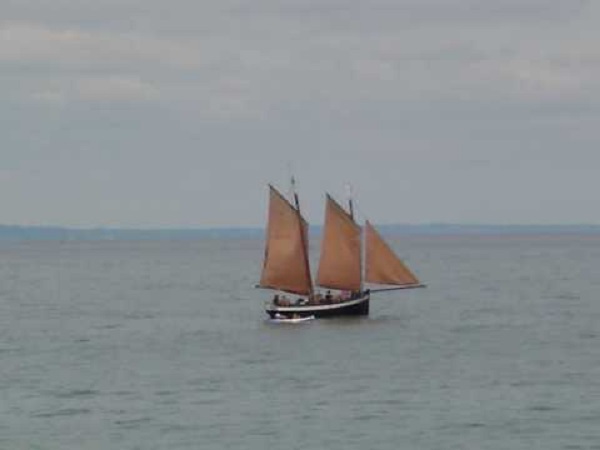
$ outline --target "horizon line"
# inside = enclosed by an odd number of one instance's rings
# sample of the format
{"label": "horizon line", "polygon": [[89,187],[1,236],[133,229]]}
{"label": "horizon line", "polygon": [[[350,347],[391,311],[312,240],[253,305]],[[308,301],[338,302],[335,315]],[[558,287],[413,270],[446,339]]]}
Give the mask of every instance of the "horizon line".
{"label": "horizon line", "polygon": [[[43,224],[35,225],[13,224],[0,224],[0,230],[13,229],[80,231],[176,231],[180,232],[193,231],[228,231],[263,230],[267,227],[263,225],[238,225],[190,226],[130,226],[108,225],[91,225],[87,226]],[[396,227],[419,228],[449,228],[453,227],[466,228],[548,228],[600,228],[600,223],[575,222],[571,223],[507,223],[479,222],[475,223],[463,222],[425,222],[413,223],[409,222],[379,223],[374,222],[374,225],[385,228]],[[322,228],[324,224],[310,224],[310,228]]]}

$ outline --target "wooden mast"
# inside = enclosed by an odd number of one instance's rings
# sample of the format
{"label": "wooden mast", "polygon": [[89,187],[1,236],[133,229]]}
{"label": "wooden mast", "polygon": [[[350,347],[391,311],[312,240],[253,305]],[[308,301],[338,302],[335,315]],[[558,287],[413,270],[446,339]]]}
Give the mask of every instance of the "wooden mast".
{"label": "wooden mast", "polygon": [[[351,219],[355,222],[354,211],[352,186],[348,184],[348,193],[349,197],[348,198],[349,214]],[[362,253],[363,245],[362,238],[361,240],[361,257],[359,258],[360,272],[360,292],[362,293],[364,290],[363,263],[363,257]]]}
{"label": "wooden mast", "polygon": [[346,187],[348,195],[349,216],[354,222],[354,214],[353,195],[353,190],[351,185],[346,183]]}
{"label": "wooden mast", "polygon": [[[354,212],[353,195],[353,190],[352,185],[348,183],[346,186],[348,193],[348,200],[349,214],[351,219],[355,222]],[[363,250],[364,246],[363,239],[361,239],[361,257],[359,258],[360,270],[360,292],[362,293],[364,290],[363,262]]]}
{"label": "wooden mast", "polygon": [[300,235],[302,244],[305,250],[303,253],[304,255],[304,264],[307,278],[309,282],[309,299],[312,299],[314,295],[314,291],[310,269],[310,266],[308,254],[308,244],[307,240],[308,228],[304,231],[302,216],[300,207],[299,198],[296,189],[294,176],[292,174],[291,179],[291,185],[295,203],[296,210],[300,220],[299,219]]}

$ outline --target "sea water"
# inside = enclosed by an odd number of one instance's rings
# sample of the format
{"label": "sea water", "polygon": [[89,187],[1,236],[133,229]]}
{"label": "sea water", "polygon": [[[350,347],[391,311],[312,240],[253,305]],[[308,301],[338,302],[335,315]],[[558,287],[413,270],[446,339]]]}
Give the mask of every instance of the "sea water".
{"label": "sea water", "polygon": [[263,305],[271,293],[254,289],[262,263],[262,240],[235,240],[58,242],[26,241],[0,244],[0,449],[150,450],[155,449],[500,449],[600,449],[600,236],[406,236],[390,242],[428,287],[424,289],[372,294],[370,317],[322,320],[296,325],[266,323]]}

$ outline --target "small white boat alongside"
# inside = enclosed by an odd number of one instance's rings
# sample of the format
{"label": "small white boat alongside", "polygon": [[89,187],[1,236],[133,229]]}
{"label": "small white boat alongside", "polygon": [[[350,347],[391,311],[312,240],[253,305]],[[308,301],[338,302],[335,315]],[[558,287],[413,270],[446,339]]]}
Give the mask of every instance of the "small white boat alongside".
{"label": "small white boat alongside", "polygon": [[273,318],[267,319],[271,323],[292,323],[290,324],[302,323],[311,321],[315,319],[315,315],[303,316],[288,316],[281,314],[276,313]]}

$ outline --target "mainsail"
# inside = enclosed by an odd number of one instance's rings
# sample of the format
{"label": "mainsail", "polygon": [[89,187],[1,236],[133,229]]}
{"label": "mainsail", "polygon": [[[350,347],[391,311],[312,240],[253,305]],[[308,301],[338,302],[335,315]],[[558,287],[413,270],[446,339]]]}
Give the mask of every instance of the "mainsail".
{"label": "mainsail", "polygon": [[273,186],[269,186],[270,194],[266,244],[263,268],[260,283],[261,287],[274,289],[302,295],[309,295],[312,291],[312,284],[308,262],[308,224],[301,216],[298,210],[291,205]]}
{"label": "mainsail", "polygon": [[352,218],[331,196],[327,195],[324,229],[321,244],[321,253],[316,281],[317,285],[332,289],[357,291],[361,289],[361,228]]}
{"label": "mainsail", "polygon": [[420,288],[420,282],[416,277],[395,254],[368,220],[365,224],[365,281],[371,283],[404,286],[402,285],[416,285]]}

